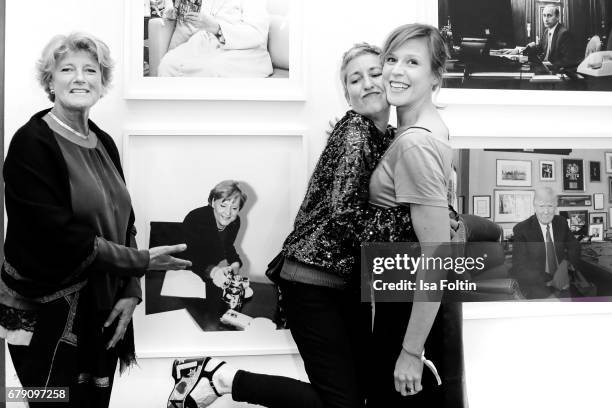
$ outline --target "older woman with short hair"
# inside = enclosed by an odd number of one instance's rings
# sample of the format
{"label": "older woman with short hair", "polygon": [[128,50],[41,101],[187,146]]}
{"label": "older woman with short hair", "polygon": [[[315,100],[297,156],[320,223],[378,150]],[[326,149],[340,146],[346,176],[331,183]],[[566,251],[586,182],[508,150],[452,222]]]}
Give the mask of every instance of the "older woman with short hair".
{"label": "older woman with short hair", "polygon": [[[216,185],[210,192],[208,198],[208,205],[194,209],[188,213],[183,222],[183,228],[188,249],[182,256],[192,261],[194,272],[198,273],[203,278],[211,277],[232,272],[237,275],[242,264],[242,262],[234,246],[235,240],[240,228],[241,222],[238,214],[246,202],[247,196],[241,189],[238,182],[231,180],[224,180]],[[222,266],[218,264],[225,260],[227,265]]]}
{"label": "older woman with short hair", "polygon": [[185,245],[138,250],[135,246],[134,216],[129,195],[124,182],[118,151],[112,138],[89,119],[90,108],[105,94],[111,80],[113,66],[108,47],[95,37],[80,32],[64,36],[56,36],[46,46],[38,63],[38,79],[54,106],[36,113],[11,139],[3,170],[8,221],[5,245],[5,258],[0,277],[0,333],[6,340],[19,379],[24,387],[69,387],[69,403],[62,406],[108,407],[115,368],[119,359],[122,369],[135,362],[133,331],[131,316],[141,297],[139,278],[148,270],[184,269],[191,263],[172,257],[172,253],[184,250]]}

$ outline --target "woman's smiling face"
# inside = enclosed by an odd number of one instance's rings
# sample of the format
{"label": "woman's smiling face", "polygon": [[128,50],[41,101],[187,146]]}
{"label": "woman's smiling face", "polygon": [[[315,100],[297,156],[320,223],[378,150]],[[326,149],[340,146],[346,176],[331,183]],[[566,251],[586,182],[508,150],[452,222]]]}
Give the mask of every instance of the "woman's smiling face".
{"label": "woman's smiling face", "polygon": [[395,106],[409,106],[418,104],[423,101],[431,98],[434,87],[440,83],[432,69],[431,53],[425,38],[419,37],[407,40],[403,44],[387,54],[383,62],[383,82],[388,102]]}

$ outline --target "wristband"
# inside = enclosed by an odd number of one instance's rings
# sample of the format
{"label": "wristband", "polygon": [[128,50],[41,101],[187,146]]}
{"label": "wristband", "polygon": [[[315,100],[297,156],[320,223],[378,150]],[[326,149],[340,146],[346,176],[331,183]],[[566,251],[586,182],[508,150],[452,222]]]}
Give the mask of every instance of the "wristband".
{"label": "wristband", "polygon": [[423,359],[424,361],[424,351],[423,351],[420,353],[416,353],[410,350],[403,344],[402,345],[402,350],[409,355],[414,357],[422,361]]}

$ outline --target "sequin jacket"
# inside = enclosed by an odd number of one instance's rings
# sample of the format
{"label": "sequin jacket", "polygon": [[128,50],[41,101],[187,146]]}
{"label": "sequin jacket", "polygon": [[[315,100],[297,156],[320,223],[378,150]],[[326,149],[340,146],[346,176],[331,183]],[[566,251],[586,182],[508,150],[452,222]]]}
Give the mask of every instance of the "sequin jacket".
{"label": "sequin jacket", "polygon": [[370,218],[376,216],[368,205],[368,187],[371,174],[394,136],[393,128],[389,128],[384,134],[377,129],[374,122],[353,111],[349,111],[335,126],[326,146],[311,177],[307,191],[294,223],[294,229],[285,241],[283,248],[285,257],[326,270],[349,281],[359,254],[360,243],[372,226]]}

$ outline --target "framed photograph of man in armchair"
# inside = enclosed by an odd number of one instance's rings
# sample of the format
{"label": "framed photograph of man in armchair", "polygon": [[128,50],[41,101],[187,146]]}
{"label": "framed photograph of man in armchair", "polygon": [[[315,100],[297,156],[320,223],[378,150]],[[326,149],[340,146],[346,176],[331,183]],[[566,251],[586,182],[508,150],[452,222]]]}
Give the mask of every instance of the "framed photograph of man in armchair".
{"label": "framed photograph of man in armchair", "polygon": [[302,0],[146,0],[143,13],[142,3],[126,1],[125,56],[125,97],[129,99],[200,99],[223,100],[304,100],[304,83],[302,37]]}

